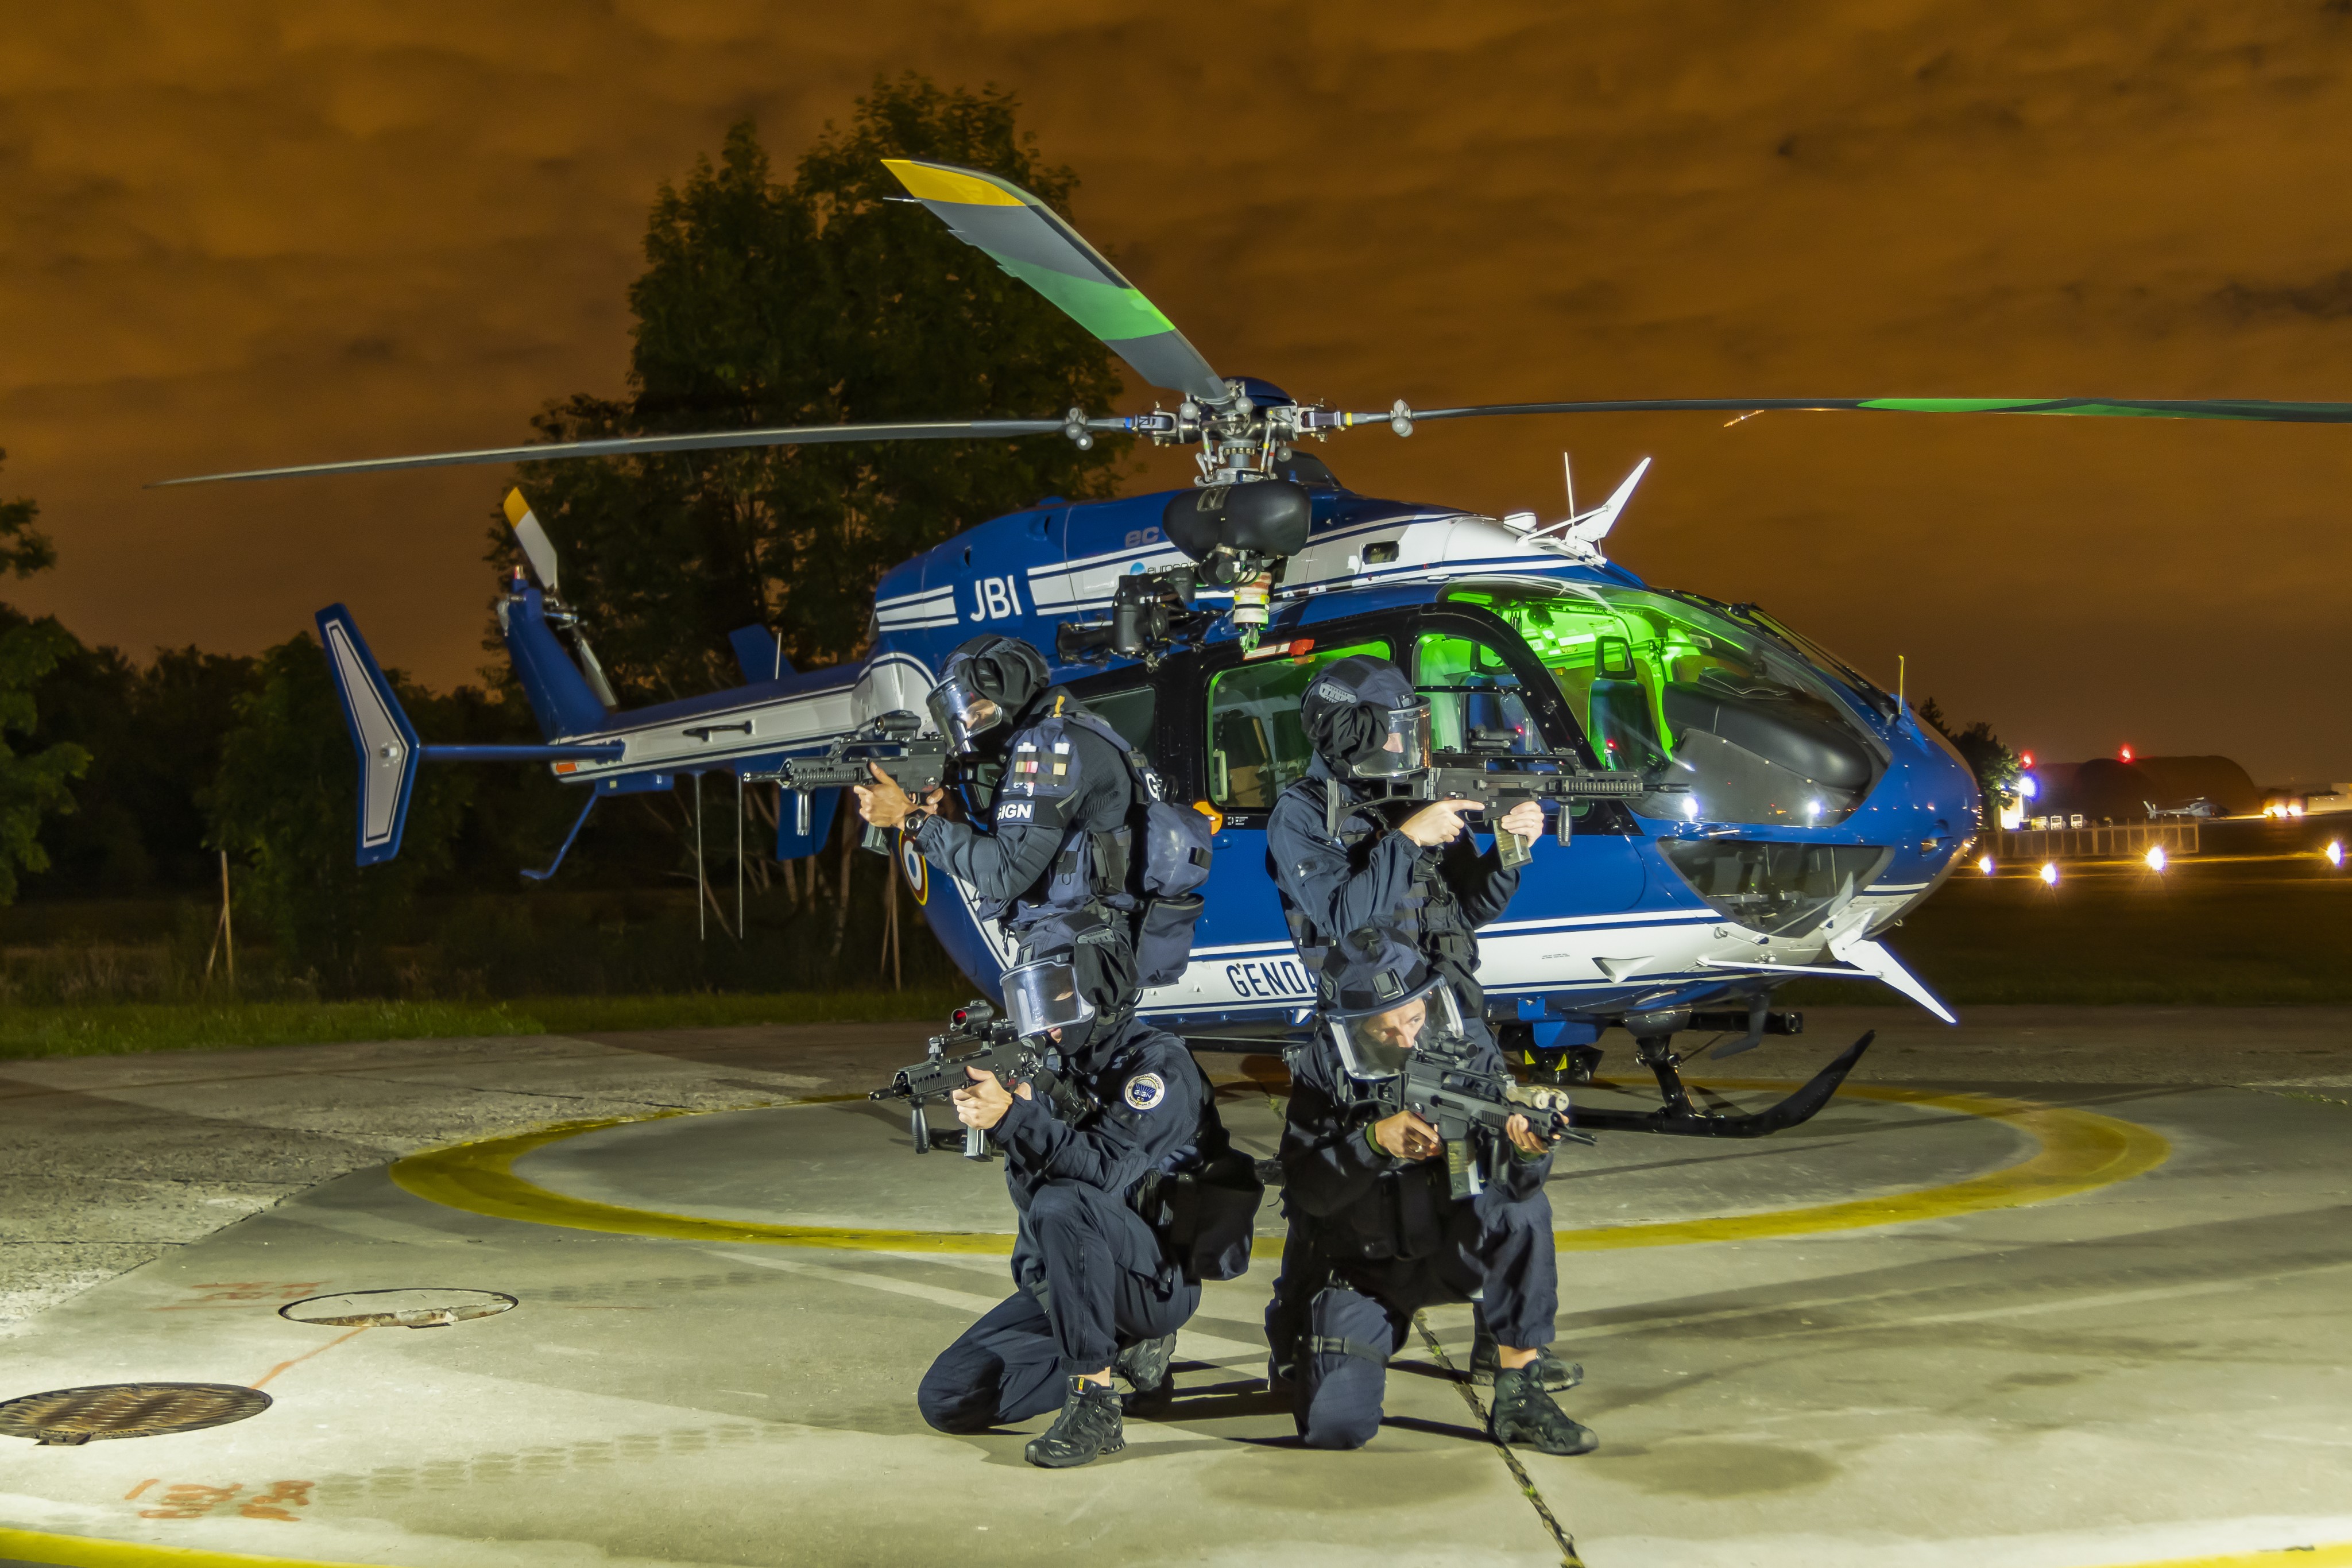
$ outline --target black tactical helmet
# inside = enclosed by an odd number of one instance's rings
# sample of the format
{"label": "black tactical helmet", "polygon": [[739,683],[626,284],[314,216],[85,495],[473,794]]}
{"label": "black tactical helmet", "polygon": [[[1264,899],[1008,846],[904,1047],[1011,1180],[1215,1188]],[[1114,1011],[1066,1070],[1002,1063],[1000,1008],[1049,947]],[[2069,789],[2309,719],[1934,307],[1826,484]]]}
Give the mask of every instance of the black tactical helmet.
{"label": "black tactical helmet", "polygon": [[1331,771],[1340,779],[1395,778],[1422,771],[1428,767],[1430,746],[1430,709],[1394,663],[1367,655],[1356,655],[1338,661],[1319,673],[1301,698],[1301,720],[1308,738]]}
{"label": "black tactical helmet", "polygon": [[976,749],[973,737],[1002,724],[1009,724],[1049,685],[1047,664],[1037,650],[1022,640],[996,634],[982,634],[955,648],[944,664],[940,676],[927,703],[939,732],[956,752],[968,754]]}

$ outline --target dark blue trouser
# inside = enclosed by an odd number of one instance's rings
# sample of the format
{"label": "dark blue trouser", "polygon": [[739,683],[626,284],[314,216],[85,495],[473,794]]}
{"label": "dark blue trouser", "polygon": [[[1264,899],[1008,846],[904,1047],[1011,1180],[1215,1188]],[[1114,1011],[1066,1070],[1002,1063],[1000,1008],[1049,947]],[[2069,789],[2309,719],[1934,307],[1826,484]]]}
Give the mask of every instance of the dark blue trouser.
{"label": "dark blue trouser", "polygon": [[1490,1186],[1475,1198],[1454,1207],[1443,1246],[1428,1258],[1369,1260],[1332,1259],[1318,1249],[1307,1227],[1294,1219],[1267,1314],[1267,1336],[1277,1361],[1288,1362],[1286,1351],[1301,1331],[1314,1294],[1334,1281],[1383,1303],[1402,1336],[1413,1312],[1428,1305],[1464,1301],[1480,1291],[1484,1317],[1499,1343],[1519,1349],[1552,1343],[1558,1306],[1558,1269],[1549,1198],[1541,1190],[1514,1202],[1496,1186]]}
{"label": "dark blue trouser", "polygon": [[1037,1191],[1024,1219],[1024,1250],[1015,1260],[1016,1277],[1034,1279],[1045,1289],[1023,1288],[984,1315],[937,1357],[919,1385],[918,1403],[927,1423],[942,1431],[968,1432],[1026,1419],[1061,1407],[1068,1376],[1102,1371],[1123,1347],[1177,1331],[1197,1308],[1201,1291],[1171,1268],[1149,1275],[1122,1265],[1147,1240],[1153,1257],[1159,1243],[1125,1202],[1079,1183],[1053,1183]]}
{"label": "dark blue trouser", "polygon": [[1483,1313],[1499,1343],[1523,1349],[1551,1343],[1558,1304],[1556,1255],[1548,1197],[1540,1191],[1515,1201],[1492,1186],[1472,1200],[1454,1206],[1442,1247],[1426,1258],[1370,1260],[1329,1259],[1294,1224],[1267,1319],[1267,1334],[1276,1362],[1297,1368],[1298,1430],[1310,1447],[1352,1448],[1370,1440],[1381,1418],[1384,1377],[1365,1351],[1391,1354],[1406,1340],[1413,1312],[1427,1305],[1463,1301],[1480,1291]]}

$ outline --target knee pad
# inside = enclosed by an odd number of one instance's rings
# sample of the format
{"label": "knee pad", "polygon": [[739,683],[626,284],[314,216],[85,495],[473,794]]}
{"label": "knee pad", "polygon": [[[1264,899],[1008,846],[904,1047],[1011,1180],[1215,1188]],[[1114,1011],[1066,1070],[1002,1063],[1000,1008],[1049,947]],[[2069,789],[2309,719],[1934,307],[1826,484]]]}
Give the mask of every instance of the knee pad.
{"label": "knee pad", "polygon": [[1293,1415],[1301,1438],[1308,1448],[1350,1449],[1362,1447],[1376,1434],[1381,1418],[1386,1363],[1394,1347],[1393,1330],[1384,1308],[1378,1301],[1339,1285],[1321,1290],[1310,1304],[1306,1333],[1297,1345],[1297,1388]]}

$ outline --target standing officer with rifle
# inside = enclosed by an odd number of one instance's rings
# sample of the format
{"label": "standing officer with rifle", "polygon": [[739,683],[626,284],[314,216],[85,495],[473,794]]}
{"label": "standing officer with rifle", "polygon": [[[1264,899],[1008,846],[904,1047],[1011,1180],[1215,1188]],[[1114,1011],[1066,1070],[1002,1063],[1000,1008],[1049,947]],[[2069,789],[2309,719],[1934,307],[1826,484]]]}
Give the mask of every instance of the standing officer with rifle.
{"label": "standing officer with rifle", "polygon": [[1100,724],[1064,691],[1050,686],[1045,659],[1025,641],[984,633],[952,651],[927,704],[940,736],[968,772],[991,762],[1002,767],[988,831],[947,814],[947,797],[938,789],[912,798],[877,765],[870,764],[874,783],[856,789],[861,816],[878,828],[901,828],[932,866],[974,890],[976,919],[994,920],[1017,946],[1016,966],[1048,954],[1066,954],[1087,993],[1129,998],[1138,983],[1129,919],[1135,904],[1126,886],[1135,789],[1126,758],[1095,727]]}
{"label": "standing officer with rifle", "polygon": [[[1307,776],[1278,798],[1268,823],[1268,859],[1301,959],[1316,973],[1326,1030],[1297,1054],[1280,1155],[1291,1228],[1267,1321],[1272,1380],[1295,1384],[1297,1425],[1309,1447],[1360,1448],[1378,1428],[1386,1364],[1418,1307],[1483,1292],[1472,1375],[1494,1380],[1491,1428],[1496,1438],[1564,1455],[1591,1451],[1598,1440],[1550,1400],[1582,1374],[1550,1354],[1558,1274],[1543,1183],[1555,1122],[1549,1116],[1507,1118],[1507,1151],[1447,1149],[1436,1128],[1412,1108],[1374,1092],[1438,1018],[1453,1057],[1489,1081],[1505,1081],[1502,1059],[1485,1026],[1474,931],[1504,909],[1518,881],[1496,850],[1479,854],[1461,821],[1475,801],[1395,801],[1395,786],[1429,767],[1430,710],[1393,664],[1356,655],[1321,671],[1302,699],[1302,723],[1317,751]],[[1540,807],[1523,800],[1495,824],[1498,845],[1510,834],[1526,844],[1543,832]],[[1482,1164],[1493,1175],[1464,1195]]]}

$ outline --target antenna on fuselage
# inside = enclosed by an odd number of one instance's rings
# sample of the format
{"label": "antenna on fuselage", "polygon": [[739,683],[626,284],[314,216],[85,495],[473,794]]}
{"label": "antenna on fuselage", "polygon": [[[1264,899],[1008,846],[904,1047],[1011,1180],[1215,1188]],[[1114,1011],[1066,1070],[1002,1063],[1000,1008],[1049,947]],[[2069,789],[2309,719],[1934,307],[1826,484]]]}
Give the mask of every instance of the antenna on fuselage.
{"label": "antenna on fuselage", "polygon": [[1563,451],[1563,472],[1569,517],[1572,518],[1577,513],[1572,470],[1572,463],[1570,453]]}

